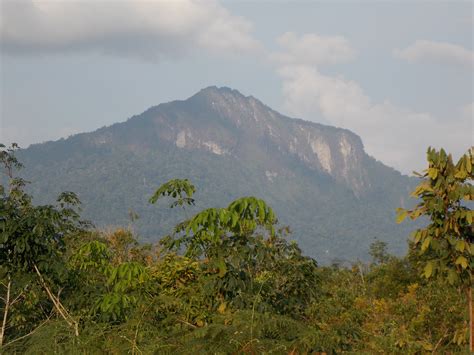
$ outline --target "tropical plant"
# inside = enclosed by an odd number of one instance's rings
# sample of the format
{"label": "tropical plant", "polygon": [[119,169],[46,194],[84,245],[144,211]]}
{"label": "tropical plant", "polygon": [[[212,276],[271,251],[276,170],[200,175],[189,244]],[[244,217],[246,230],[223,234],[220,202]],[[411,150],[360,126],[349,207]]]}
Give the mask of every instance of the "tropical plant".
{"label": "tropical plant", "polygon": [[472,289],[474,262],[474,232],[473,228],[474,212],[469,207],[471,202],[474,198],[473,173],[474,157],[474,148],[472,148],[455,163],[451,155],[446,153],[442,148],[439,152],[430,147],[427,152],[428,168],[421,174],[417,174],[422,180],[413,192],[412,196],[419,199],[418,205],[412,210],[399,209],[399,222],[408,216],[412,219],[428,216],[429,220],[427,227],[416,230],[413,234],[413,247],[420,257],[420,261],[423,265],[423,274],[427,279],[435,275],[445,278],[452,285],[461,287],[467,293],[470,322],[470,352],[474,351],[474,317],[472,305]]}
{"label": "tropical plant", "polygon": [[30,299],[37,282],[46,293],[54,308],[74,330],[78,335],[78,323],[63,306],[57,293],[53,289],[55,285],[59,285],[64,278],[65,268],[61,258],[61,254],[64,248],[63,237],[68,234],[77,232],[83,226],[76,209],[80,202],[74,193],[67,192],[63,193],[58,197],[56,206],[50,205],[37,206],[33,205],[31,197],[24,191],[25,181],[15,176],[16,171],[22,167],[21,163],[15,158],[15,152],[19,147],[15,144],[8,148],[0,144],[0,162],[7,179],[7,186],[0,185],[0,275],[4,292],[2,299],[4,304],[2,326],[0,332],[0,347],[4,342],[7,327],[9,322],[9,314],[13,307]]}

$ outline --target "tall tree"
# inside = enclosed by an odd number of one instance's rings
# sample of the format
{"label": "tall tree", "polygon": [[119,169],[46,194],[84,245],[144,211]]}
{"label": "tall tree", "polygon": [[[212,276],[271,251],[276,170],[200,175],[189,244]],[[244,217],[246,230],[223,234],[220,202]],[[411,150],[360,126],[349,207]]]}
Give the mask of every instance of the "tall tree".
{"label": "tall tree", "polygon": [[473,175],[474,155],[474,146],[455,163],[451,155],[446,153],[442,148],[439,152],[429,147],[427,154],[429,166],[422,174],[416,174],[422,179],[411,195],[421,200],[413,210],[398,209],[398,223],[402,221],[408,216],[412,219],[423,217],[428,217],[429,221],[426,227],[415,231],[413,235],[413,249],[418,253],[420,262],[423,266],[423,273],[426,278],[437,276],[444,278],[451,284],[459,287],[467,293],[470,323],[470,351],[474,352],[474,324],[474,318],[472,300],[472,284],[473,280],[472,271],[474,267],[474,236],[473,229],[474,211],[470,210],[474,196]]}
{"label": "tall tree", "polygon": [[63,238],[66,234],[78,231],[81,225],[78,214],[74,208],[80,203],[75,194],[69,192],[63,193],[58,197],[56,206],[51,205],[37,206],[33,205],[31,197],[24,191],[25,181],[15,176],[16,171],[22,167],[21,163],[15,158],[15,152],[19,147],[15,144],[8,148],[0,143],[0,171],[6,175],[7,184],[0,184],[0,282],[4,289],[2,298],[3,304],[3,313],[0,331],[0,347],[4,345],[8,326],[9,313],[13,306],[26,297],[25,292],[34,284],[38,284],[43,288],[58,314],[78,333],[78,323],[70,315],[54,292],[51,284],[58,280],[65,271],[64,264],[60,256],[63,249]]}

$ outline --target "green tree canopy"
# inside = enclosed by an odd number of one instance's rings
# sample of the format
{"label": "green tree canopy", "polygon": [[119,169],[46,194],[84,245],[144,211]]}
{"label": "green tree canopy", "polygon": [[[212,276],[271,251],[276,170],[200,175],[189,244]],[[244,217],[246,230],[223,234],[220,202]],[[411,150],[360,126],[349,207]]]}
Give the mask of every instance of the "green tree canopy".
{"label": "green tree canopy", "polygon": [[426,227],[416,230],[413,234],[413,249],[418,253],[420,262],[423,266],[423,273],[426,278],[437,276],[444,278],[452,285],[460,286],[468,291],[469,311],[471,319],[471,352],[473,349],[472,290],[472,272],[474,268],[474,237],[473,228],[474,212],[470,208],[474,199],[473,173],[474,157],[474,148],[470,148],[455,164],[451,155],[442,150],[438,151],[430,147],[427,152],[428,168],[421,174],[417,174],[422,180],[411,195],[420,201],[414,209],[410,210],[399,209],[399,223],[408,216],[412,219],[423,217],[429,218]]}

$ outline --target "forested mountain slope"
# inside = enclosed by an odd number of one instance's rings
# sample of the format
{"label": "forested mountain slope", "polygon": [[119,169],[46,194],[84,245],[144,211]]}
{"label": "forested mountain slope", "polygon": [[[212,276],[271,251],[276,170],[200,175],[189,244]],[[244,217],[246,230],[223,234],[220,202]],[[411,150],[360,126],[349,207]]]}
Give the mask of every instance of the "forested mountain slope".
{"label": "forested mountain slope", "polygon": [[[376,238],[388,242],[390,251],[401,255],[406,249],[406,240],[413,225],[395,223],[395,209],[409,203],[408,194],[416,182],[370,157],[364,151],[361,139],[350,131],[283,116],[252,97],[247,97],[232,89],[209,87],[186,100],[160,104],[124,122],[56,141],[33,145],[19,153],[19,157],[26,167],[22,174],[32,182],[30,190],[40,203],[48,202],[62,190],[72,190],[78,194],[83,203],[83,216],[91,220],[98,226],[123,225],[131,224],[144,241],[154,241],[170,231],[176,221],[205,206],[224,206],[238,196],[253,195],[264,199],[275,209],[281,224],[290,226],[293,233],[291,238],[297,240],[304,252],[325,263],[337,258],[353,260],[366,257],[369,244]],[[170,211],[165,204],[161,206],[149,205],[148,199],[159,185],[172,178],[189,178],[198,188],[196,196],[197,206],[184,212]],[[129,217],[131,210],[140,216],[133,223]]]}

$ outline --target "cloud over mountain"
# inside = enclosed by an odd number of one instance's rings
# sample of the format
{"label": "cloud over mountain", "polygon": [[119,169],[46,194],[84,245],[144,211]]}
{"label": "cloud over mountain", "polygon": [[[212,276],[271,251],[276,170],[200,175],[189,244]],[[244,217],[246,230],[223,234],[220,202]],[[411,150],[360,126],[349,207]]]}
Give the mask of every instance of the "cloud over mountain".
{"label": "cloud over mountain", "polygon": [[428,63],[437,63],[446,65],[461,66],[474,69],[474,52],[461,46],[449,43],[423,40],[419,40],[402,50],[395,50],[394,52],[397,57],[411,62]]}
{"label": "cloud over mountain", "polygon": [[318,65],[333,64],[350,61],[355,57],[355,51],[350,45],[348,40],[341,36],[322,36],[317,34],[311,33],[300,36],[292,32],[286,32],[277,38],[277,42],[283,50],[270,55],[272,59],[281,64],[290,65],[298,64],[313,65]]}
{"label": "cloud over mountain", "polygon": [[[425,151],[428,146],[444,147],[456,155],[463,153],[472,142],[472,110],[469,118],[469,106],[465,107],[461,113],[457,112],[449,119],[440,119],[427,112],[420,112],[396,105],[387,100],[376,102],[369,96],[357,82],[338,76],[324,74],[321,69],[325,65],[334,64],[342,60],[349,60],[353,55],[348,41],[340,36],[336,42],[330,37],[307,34],[297,38],[292,33],[290,45],[283,41],[282,48],[287,50],[287,57],[296,60],[279,61],[277,71],[282,79],[282,87],[285,107],[290,114],[308,119],[322,116],[329,124],[349,129],[359,134],[363,139],[367,152],[378,159],[406,173],[410,173],[425,165]],[[306,60],[302,52],[305,44],[312,53],[317,53],[318,60]],[[302,61],[297,61],[295,53],[301,54]],[[308,41],[307,38],[318,38],[318,41]],[[285,57],[283,53],[279,57]]]}
{"label": "cloud over mountain", "polygon": [[0,35],[2,50],[10,54],[26,54],[85,51],[124,56],[139,56],[149,60],[156,60],[165,57],[173,57],[197,50],[204,50],[214,52],[242,52],[253,51],[259,48],[259,44],[251,35],[252,25],[243,18],[231,14],[216,1],[140,1],[136,0],[91,2],[87,1],[52,1],[46,2],[31,0],[21,1],[2,3],[2,19],[0,27]]}
{"label": "cloud over mountain", "polygon": [[[349,37],[316,33],[299,34],[282,28],[275,40],[278,50],[268,50],[274,43],[259,42],[253,35],[253,26],[250,21],[231,12],[217,1],[207,0],[151,1],[139,0],[105,0],[96,2],[85,0],[44,1],[40,0],[0,0],[2,8],[0,12],[0,44],[3,55],[28,55],[64,53],[94,53],[110,55],[116,58],[131,57],[153,61],[172,62],[180,58],[200,59],[217,54],[247,54],[251,61],[264,64],[255,70],[256,77],[240,75],[249,83],[270,78],[261,75],[263,66],[270,67],[270,76],[277,76],[281,82],[283,105],[289,114],[353,130],[363,138],[368,152],[379,160],[408,173],[424,165],[424,152],[428,145],[442,146],[456,154],[462,153],[472,142],[472,103],[461,110],[461,103],[472,101],[470,97],[460,99],[445,110],[453,113],[447,117],[440,113],[434,114],[431,105],[417,111],[404,104],[395,103],[396,99],[374,100],[374,92],[367,92],[361,84],[344,75],[342,65],[328,74],[327,67],[357,60],[354,66],[362,66],[362,49],[353,47]],[[395,51],[396,55],[404,60],[423,63],[434,62],[472,68],[474,55],[471,50],[450,43],[429,41],[417,41],[404,49]],[[17,128],[18,118],[4,119],[1,135],[25,136],[25,128]],[[229,61],[221,61],[222,82],[232,79]],[[179,78],[183,87],[194,79],[177,71],[174,76]],[[218,74],[212,72],[220,65],[204,68],[207,77]],[[427,90],[428,84],[420,81],[420,94]],[[369,68],[368,81],[379,73]],[[39,132],[28,130],[31,134],[30,142]],[[188,73],[204,72],[196,67]],[[401,85],[388,82],[388,86]],[[265,82],[264,87],[273,83]],[[44,69],[38,65],[37,71]],[[444,87],[445,92],[452,89]]]}

